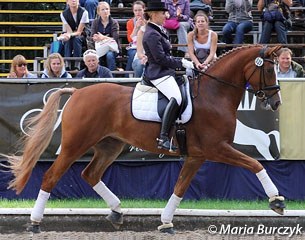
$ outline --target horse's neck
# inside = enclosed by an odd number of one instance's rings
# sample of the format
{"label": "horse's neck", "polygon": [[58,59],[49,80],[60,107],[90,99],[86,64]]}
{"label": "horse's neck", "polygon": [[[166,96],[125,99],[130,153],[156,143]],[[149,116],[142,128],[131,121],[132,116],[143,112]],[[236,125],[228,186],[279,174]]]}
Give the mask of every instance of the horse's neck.
{"label": "horse's neck", "polygon": [[248,65],[259,55],[258,52],[259,48],[254,46],[250,47],[246,47],[240,48],[220,57],[217,61],[212,64],[211,67],[207,70],[206,75],[202,75],[201,79],[202,83],[199,90],[203,93],[203,97],[207,102],[212,98],[211,102],[217,102],[214,104],[223,104],[227,102],[236,109],[238,108],[239,104],[242,99],[245,89],[247,79],[245,75],[246,73],[246,69],[250,69]]}

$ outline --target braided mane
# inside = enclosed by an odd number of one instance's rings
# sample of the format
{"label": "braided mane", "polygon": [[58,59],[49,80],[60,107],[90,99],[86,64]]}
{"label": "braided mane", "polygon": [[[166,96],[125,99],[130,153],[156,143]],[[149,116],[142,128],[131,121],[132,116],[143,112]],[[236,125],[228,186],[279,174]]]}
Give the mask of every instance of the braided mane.
{"label": "braided mane", "polygon": [[232,53],[234,53],[238,51],[243,49],[255,47],[259,46],[261,45],[255,45],[251,44],[253,45],[245,45],[234,48],[228,51],[227,51],[218,57],[208,64],[207,68],[203,71],[207,71],[211,66],[215,65],[215,63],[216,63],[223,58]]}

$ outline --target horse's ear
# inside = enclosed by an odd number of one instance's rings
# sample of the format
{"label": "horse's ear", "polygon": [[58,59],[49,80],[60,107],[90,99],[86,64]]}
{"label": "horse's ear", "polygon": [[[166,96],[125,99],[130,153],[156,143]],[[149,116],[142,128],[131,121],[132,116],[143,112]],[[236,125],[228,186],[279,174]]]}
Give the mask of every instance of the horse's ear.
{"label": "horse's ear", "polygon": [[267,49],[265,53],[266,56],[271,56],[272,55],[276,56],[276,52],[283,47],[281,45],[277,45],[277,46],[270,48]]}

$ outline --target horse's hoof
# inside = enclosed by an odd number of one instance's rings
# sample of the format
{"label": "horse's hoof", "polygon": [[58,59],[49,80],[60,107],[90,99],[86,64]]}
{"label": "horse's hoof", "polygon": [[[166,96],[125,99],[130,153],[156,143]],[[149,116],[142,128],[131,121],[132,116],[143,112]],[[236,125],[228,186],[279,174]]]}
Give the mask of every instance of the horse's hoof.
{"label": "horse's hoof", "polygon": [[27,233],[28,232],[31,232],[37,234],[35,233],[40,233],[41,232],[40,225],[38,224],[32,224],[26,228]]}
{"label": "horse's hoof", "polygon": [[173,227],[173,224],[171,223],[167,223],[169,224],[163,224],[159,226],[158,225],[158,230],[163,233],[164,233],[173,234],[171,235],[175,234]]}
{"label": "horse's hoof", "polygon": [[113,226],[117,231],[121,226],[123,223],[123,213],[119,213],[115,211],[111,211],[111,212],[106,218]]}
{"label": "horse's hoof", "polygon": [[284,197],[280,196],[276,196],[269,199],[269,207],[275,212],[281,215],[285,214],[284,213],[284,208],[286,208],[286,206],[284,200],[285,200]]}

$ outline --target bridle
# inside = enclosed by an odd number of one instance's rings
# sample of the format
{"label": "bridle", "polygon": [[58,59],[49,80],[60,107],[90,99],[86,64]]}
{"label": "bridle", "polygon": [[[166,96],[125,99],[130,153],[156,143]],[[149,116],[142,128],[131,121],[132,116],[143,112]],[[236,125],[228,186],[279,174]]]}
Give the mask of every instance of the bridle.
{"label": "bridle", "polygon": [[[276,84],[269,86],[266,83],[265,71],[264,64],[265,62],[269,62],[273,64],[274,66],[274,61],[270,59],[266,59],[265,56],[266,47],[264,47],[264,48],[260,50],[260,56],[255,59],[255,63],[256,67],[253,71],[249,78],[247,79],[246,90],[249,92],[254,94],[258,99],[262,101],[266,101],[274,96],[279,90],[280,92],[280,85]],[[256,91],[249,87],[249,83],[252,76],[257,69],[258,67],[260,70],[260,79],[259,90]],[[271,94],[267,93],[271,91],[275,91]]]}
{"label": "bridle", "polygon": [[[248,79],[246,79],[246,84],[242,86],[232,83],[211,75],[205,72],[195,69],[192,71],[199,73],[199,75],[205,75],[212,79],[217,81],[218,82],[231,86],[231,87],[244,89],[251,93],[253,93],[256,97],[262,101],[265,101],[273,97],[280,89],[280,85],[276,84],[269,86],[266,85],[265,66],[264,62],[269,62],[273,64],[274,64],[274,61],[265,57],[266,46],[264,48],[260,50],[260,52],[259,56],[255,60],[255,66],[256,66],[252,73],[250,75]],[[255,91],[255,90],[250,87],[250,81],[256,70],[260,70],[260,80],[259,89]],[[275,91],[271,94],[267,93],[271,91]]]}

